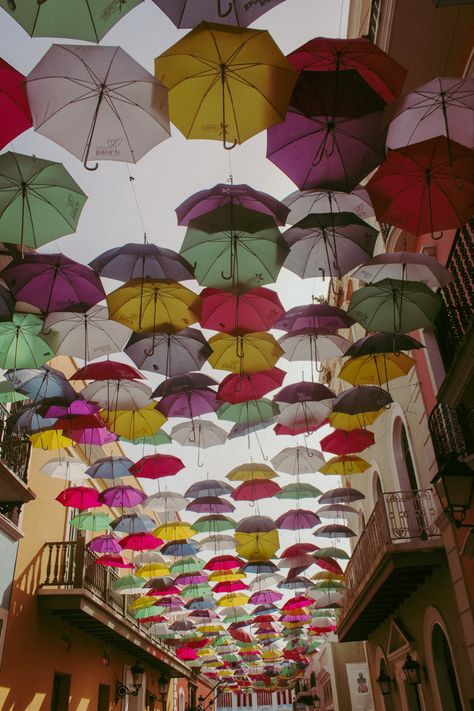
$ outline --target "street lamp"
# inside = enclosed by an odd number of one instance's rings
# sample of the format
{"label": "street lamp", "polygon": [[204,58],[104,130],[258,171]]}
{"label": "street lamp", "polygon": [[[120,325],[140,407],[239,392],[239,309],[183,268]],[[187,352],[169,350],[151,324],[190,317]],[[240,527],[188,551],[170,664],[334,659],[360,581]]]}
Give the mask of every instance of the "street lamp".
{"label": "street lamp", "polygon": [[161,697],[161,701],[162,709],[165,710],[166,699],[168,691],[169,682],[169,678],[163,675],[158,680],[158,691]]}
{"label": "street lamp", "polygon": [[422,683],[422,672],[423,672],[426,680],[426,673],[424,669],[417,661],[412,658],[410,654],[407,654],[405,662],[402,668],[405,678],[409,685],[416,686]]}
{"label": "street lamp", "polygon": [[143,680],[144,668],[136,661],[135,664],[131,667],[132,683],[133,689],[129,689],[128,687],[118,680],[117,680],[116,684],[115,703],[117,703],[120,699],[125,697],[126,695],[137,696],[142,685]]}
{"label": "street lamp", "polygon": [[394,680],[385,672],[381,665],[378,679],[377,677],[376,682],[379,686],[382,695],[386,696],[391,694],[391,686]]}
{"label": "street lamp", "polygon": [[463,523],[467,512],[471,506],[474,490],[474,472],[469,465],[452,456],[440,467],[440,469],[431,482],[434,486],[444,511],[451,522],[458,528],[464,527],[473,528],[473,526]]}

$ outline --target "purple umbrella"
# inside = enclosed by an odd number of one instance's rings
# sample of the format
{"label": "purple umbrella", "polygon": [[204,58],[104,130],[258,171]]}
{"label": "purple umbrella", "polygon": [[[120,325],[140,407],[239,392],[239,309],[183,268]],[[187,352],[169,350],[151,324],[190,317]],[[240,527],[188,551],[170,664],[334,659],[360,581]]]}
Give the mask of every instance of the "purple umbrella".
{"label": "purple umbrella", "polygon": [[252,516],[242,519],[236,527],[234,532],[247,533],[260,533],[272,531],[275,531],[277,527],[274,520],[267,516],[256,515],[258,516]]}
{"label": "purple umbrella", "polygon": [[169,377],[184,374],[202,367],[212,351],[201,331],[193,328],[186,328],[176,334],[155,333],[135,334],[134,333],[124,351],[138,367],[148,371],[160,373]]}
{"label": "purple umbrella", "polygon": [[61,254],[34,254],[25,254],[22,259],[14,259],[2,272],[2,277],[9,286],[17,299],[32,304],[44,312],[75,310],[80,311],[85,311],[106,297],[99,278],[95,272],[87,266],[70,259]]}
{"label": "purple umbrella", "polygon": [[177,576],[174,581],[176,585],[181,586],[194,585],[207,582],[208,576],[201,573],[192,573],[194,574],[186,573]]}
{"label": "purple umbrella", "polygon": [[245,184],[236,185],[232,184],[219,184],[210,189],[200,191],[187,198],[176,210],[179,225],[188,225],[190,220],[198,217],[219,207],[227,205],[229,210],[229,216],[228,223],[232,223],[231,215],[234,204],[263,213],[273,218],[278,225],[285,225],[289,209],[281,202],[266,193],[256,190]]}
{"label": "purple umbrella", "polygon": [[237,25],[241,27],[246,27],[266,12],[284,0],[265,0],[265,3],[246,0],[152,0],[164,12],[177,27],[184,28],[193,28],[202,21],[213,22],[224,24]]}
{"label": "purple umbrella", "polygon": [[317,529],[312,534],[317,537],[332,538],[344,538],[355,537],[357,534],[348,527],[343,525],[337,524],[328,524],[330,525],[323,526]]}
{"label": "purple umbrella", "polygon": [[78,430],[64,430],[63,434],[79,444],[91,446],[102,446],[118,440],[117,436],[104,427],[98,427],[96,428],[89,428]]}
{"label": "purple umbrella", "polygon": [[358,186],[350,193],[327,190],[319,190],[311,189],[294,191],[284,199],[283,203],[291,209],[287,219],[287,223],[293,225],[311,213],[326,213],[351,212],[355,214],[361,219],[365,220],[374,216],[374,211],[367,191],[362,186]]}
{"label": "purple umbrella", "polygon": [[135,278],[164,279],[171,279],[175,281],[182,281],[194,278],[193,269],[189,263],[175,251],[144,242],[146,243],[129,243],[105,252],[90,262],[90,267],[102,276],[125,282]]}
{"label": "purple umbrella", "polygon": [[190,418],[192,421],[195,416],[199,416],[203,414],[216,411],[221,403],[217,400],[215,391],[205,388],[185,392],[172,394],[163,397],[158,404],[157,408],[162,414],[169,418],[174,417]]}
{"label": "purple umbrella", "polygon": [[365,499],[365,495],[361,492],[351,487],[342,487],[333,489],[326,492],[320,497],[319,502],[321,504],[325,504],[348,503]]}
{"label": "purple umbrella", "polygon": [[283,597],[283,594],[273,590],[261,590],[263,591],[258,591],[251,595],[248,601],[248,604],[257,605],[270,605],[275,602],[279,600]]}
{"label": "purple umbrella", "polygon": [[303,329],[323,329],[334,331],[347,328],[353,325],[356,321],[343,310],[328,304],[309,304],[294,307],[288,311],[285,315],[274,324],[274,328],[291,332]]}
{"label": "purple umbrella", "polygon": [[85,545],[91,551],[101,554],[121,554],[122,549],[119,543],[119,539],[114,534],[103,534],[105,535],[98,536],[94,538]]}
{"label": "purple umbrella", "polygon": [[204,497],[200,497],[191,502],[186,506],[186,510],[195,512],[201,514],[205,513],[208,514],[221,514],[230,513],[235,510],[235,506],[229,502],[217,496],[206,496]]}
{"label": "purple umbrella", "polygon": [[185,375],[181,375],[169,378],[160,384],[153,393],[153,397],[165,396],[175,394],[183,393],[194,390],[208,388],[208,386],[216,385],[217,383],[214,379],[202,373],[188,373]]}
{"label": "purple umbrella", "polygon": [[128,485],[118,485],[106,489],[101,492],[98,497],[100,501],[110,507],[132,507],[140,504],[146,499],[146,494],[140,490]]}
{"label": "purple umbrella", "polygon": [[286,512],[277,518],[275,523],[278,529],[298,530],[305,529],[309,529],[321,523],[320,518],[313,511],[302,509],[293,509]]}
{"label": "purple umbrella", "polygon": [[325,402],[335,398],[335,394],[328,388],[322,384],[306,381],[302,381],[287,386],[283,388],[275,395],[273,399],[278,402],[293,404],[292,403],[310,401]]}
{"label": "purple umbrella", "polygon": [[97,405],[79,398],[67,404],[57,404],[55,403],[47,406],[46,412],[46,416],[60,418],[72,416],[85,416],[97,413],[101,408]]}

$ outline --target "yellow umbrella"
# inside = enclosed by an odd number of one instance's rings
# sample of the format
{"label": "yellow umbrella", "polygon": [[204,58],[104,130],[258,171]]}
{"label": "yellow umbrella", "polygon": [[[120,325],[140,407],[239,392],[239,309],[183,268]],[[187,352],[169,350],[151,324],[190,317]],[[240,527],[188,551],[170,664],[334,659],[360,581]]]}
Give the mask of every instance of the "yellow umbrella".
{"label": "yellow umbrella", "polygon": [[406,375],[415,364],[415,360],[409,356],[403,353],[376,353],[352,358],[347,360],[340,370],[338,377],[354,385],[370,384],[379,386],[393,379]]}
{"label": "yellow umbrella", "polygon": [[208,577],[208,582],[229,582],[238,581],[246,577],[246,573],[242,571],[237,572],[223,571],[213,571]]}
{"label": "yellow umbrella", "polygon": [[244,463],[232,469],[225,477],[231,481],[246,481],[258,479],[270,479],[278,477],[278,474],[271,468],[267,465],[259,463]]}
{"label": "yellow umbrella", "polygon": [[240,374],[268,370],[273,367],[284,352],[272,335],[266,332],[257,332],[237,336],[229,334],[217,334],[208,341],[213,351],[208,360],[212,367]]}
{"label": "yellow umbrella", "polygon": [[142,566],[137,570],[135,571],[135,575],[145,578],[150,578],[163,576],[168,575],[170,571],[168,566],[162,563],[149,563]]}
{"label": "yellow umbrella", "polygon": [[383,407],[377,410],[354,414],[350,414],[334,411],[328,414],[327,419],[330,424],[335,428],[350,431],[354,429],[363,428],[370,425],[381,415],[385,412],[385,408]]}
{"label": "yellow umbrella", "polygon": [[145,608],[150,607],[156,604],[156,599],[151,596],[141,596],[131,602],[128,606],[128,610],[133,610]]}
{"label": "yellow umbrella", "polygon": [[237,554],[248,560],[268,560],[274,555],[280,546],[278,530],[271,530],[271,531],[248,533],[236,532],[234,536],[236,543],[236,550]]}
{"label": "yellow umbrella", "polygon": [[333,457],[317,470],[324,474],[341,476],[362,473],[372,466],[364,459],[356,455],[342,455]]}
{"label": "yellow umbrella", "polygon": [[108,295],[107,300],[109,312],[109,318],[125,325],[139,333],[152,331],[170,333],[176,333],[197,321],[200,307],[200,298],[197,294],[181,284],[170,279],[155,280],[138,278],[131,280]]}
{"label": "yellow umbrella", "polygon": [[169,112],[171,120],[187,138],[221,140],[227,149],[226,139],[240,144],[252,136],[284,119],[297,76],[295,71],[279,49],[267,31],[202,22],[195,28],[155,60],[155,75],[169,90]]}
{"label": "yellow umbrella", "polygon": [[262,658],[266,660],[276,660],[280,659],[282,655],[279,651],[271,650],[266,650],[262,652]]}
{"label": "yellow umbrella", "polygon": [[343,581],[345,576],[341,574],[332,573],[328,571],[322,571],[314,574],[310,579],[318,581],[325,580],[330,580]]}
{"label": "yellow umbrella", "polygon": [[129,440],[133,440],[145,436],[150,436],[155,434],[168,419],[161,412],[157,410],[154,403],[138,410],[106,410],[102,411],[101,416],[110,431]]}
{"label": "yellow umbrella", "polygon": [[44,430],[30,435],[28,436],[34,448],[46,450],[57,450],[62,448],[73,447],[76,443],[71,439],[63,435],[61,430]]}
{"label": "yellow umbrella", "polygon": [[166,541],[172,541],[186,539],[190,538],[198,532],[192,528],[191,524],[180,521],[160,525],[152,533],[153,535]]}
{"label": "yellow umbrella", "polygon": [[225,595],[217,601],[217,607],[234,607],[247,604],[248,600],[248,596],[241,593],[230,593]]}
{"label": "yellow umbrella", "polygon": [[[207,625],[201,625],[196,628],[200,633],[204,635],[217,633],[221,631],[225,631],[224,625],[220,624],[211,624]],[[211,650],[207,649],[205,650],[200,650],[210,655]]]}

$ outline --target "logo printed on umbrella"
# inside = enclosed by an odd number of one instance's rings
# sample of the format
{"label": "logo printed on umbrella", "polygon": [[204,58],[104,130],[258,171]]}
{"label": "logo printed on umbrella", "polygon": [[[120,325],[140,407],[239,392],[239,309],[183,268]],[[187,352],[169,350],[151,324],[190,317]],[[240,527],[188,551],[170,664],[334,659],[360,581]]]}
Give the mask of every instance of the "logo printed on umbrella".
{"label": "logo printed on umbrella", "polygon": [[123,143],[123,138],[119,137],[114,138],[108,138],[106,146],[96,146],[96,156],[105,156],[103,155],[112,156],[120,156],[120,151],[119,146]]}
{"label": "logo printed on umbrella", "polygon": [[69,209],[70,207],[70,215],[72,219],[77,219],[78,217],[78,213],[81,207],[81,206],[78,200],[71,194],[70,195],[69,193],[67,202]]}
{"label": "logo printed on umbrella", "polygon": [[105,6],[100,16],[101,20],[106,20],[112,15],[117,13],[117,11],[121,11],[123,3],[123,0],[112,0],[109,4]]}

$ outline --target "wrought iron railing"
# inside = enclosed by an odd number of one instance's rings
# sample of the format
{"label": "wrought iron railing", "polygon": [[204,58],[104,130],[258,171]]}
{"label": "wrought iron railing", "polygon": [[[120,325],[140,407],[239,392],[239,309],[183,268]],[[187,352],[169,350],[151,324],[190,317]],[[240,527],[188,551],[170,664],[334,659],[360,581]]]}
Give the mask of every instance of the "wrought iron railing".
{"label": "wrought iron railing", "polygon": [[440,532],[436,522],[437,514],[431,489],[383,493],[378,500],[353,552],[345,573],[346,588],[343,615],[352,605],[365,581],[378,565],[385,554],[388,546],[402,542],[413,541],[426,541],[430,538],[439,537]]}
{"label": "wrought iron railing", "polygon": [[449,370],[460,347],[473,322],[474,306],[474,219],[457,231],[446,266],[453,274],[454,280],[444,287],[440,292],[444,305],[436,321],[436,329],[439,347],[446,370]]}
{"label": "wrought iron railing", "polygon": [[380,12],[381,8],[382,0],[372,0],[370,12],[369,23],[368,30],[366,36],[370,41],[375,42],[379,20]]}
{"label": "wrought iron railing", "polygon": [[437,461],[440,467],[448,459],[453,456],[458,459],[466,457],[474,453],[474,411],[461,406],[456,410],[443,403],[438,403],[431,412],[428,423]]}
{"label": "wrought iron railing", "polygon": [[31,444],[27,437],[23,434],[12,432],[7,428],[7,420],[10,413],[5,408],[0,406],[0,459],[12,473],[25,483],[27,483],[27,479]]}

